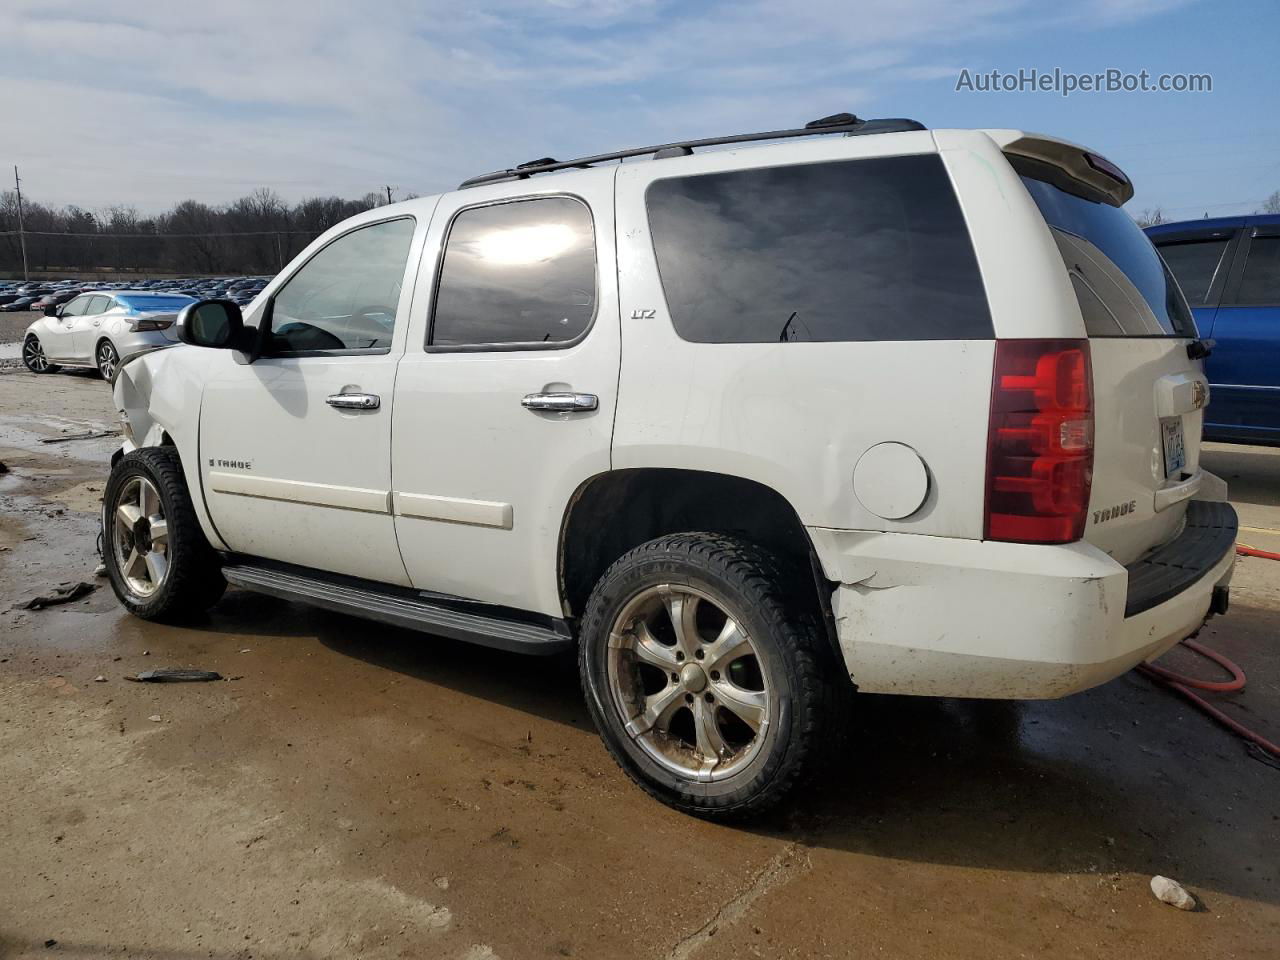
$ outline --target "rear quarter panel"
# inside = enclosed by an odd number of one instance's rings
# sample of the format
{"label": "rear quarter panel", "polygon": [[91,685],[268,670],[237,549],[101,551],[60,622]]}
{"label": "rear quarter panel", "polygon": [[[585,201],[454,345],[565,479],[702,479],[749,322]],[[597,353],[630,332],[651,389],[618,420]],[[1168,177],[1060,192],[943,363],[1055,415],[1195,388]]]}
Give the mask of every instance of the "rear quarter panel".
{"label": "rear quarter panel", "polygon": [[[717,152],[620,167],[617,180],[617,221],[623,350],[613,454],[613,468],[673,467],[713,472],[753,479],[781,493],[807,526],[908,532],[957,537],[981,537],[985,452],[993,344],[991,340],[882,342],[696,343],[680,339],[672,325],[659,275],[645,206],[645,189],[657,177],[805,162],[936,152],[932,135],[920,132],[857,138],[831,138],[806,143]],[[892,440],[912,447],[929,469],[929,489],[923,506],[903,520],[885,520],[868,511],[854,495],[853,476],[858,459],[874,444]],[[1003,292],[1011,311],[1019,297],[1016,290]],[[975,161],[970,175],[991,178]]]}

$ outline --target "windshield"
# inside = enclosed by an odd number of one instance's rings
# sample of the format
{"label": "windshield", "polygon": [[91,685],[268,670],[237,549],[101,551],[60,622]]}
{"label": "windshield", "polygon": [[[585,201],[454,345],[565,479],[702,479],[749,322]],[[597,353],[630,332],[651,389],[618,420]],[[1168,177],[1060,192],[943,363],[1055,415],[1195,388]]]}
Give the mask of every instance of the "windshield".
{"label": "windshield", "polygon": [[1079,300],[1087,331],[1091,337],[1175,336],[1197,337],[1195,326],[1188,306],[1174,278],[1148,238],[1124,210],[1102,202],[1094,202],[1038,179],[1023,175],[1022,180],[1053,233]]}
{"label": "windshield", "polygon": [[177,311],[194,302],[194,298],[181,295],[117,295],[116,299],[128,309],[140,311]]}

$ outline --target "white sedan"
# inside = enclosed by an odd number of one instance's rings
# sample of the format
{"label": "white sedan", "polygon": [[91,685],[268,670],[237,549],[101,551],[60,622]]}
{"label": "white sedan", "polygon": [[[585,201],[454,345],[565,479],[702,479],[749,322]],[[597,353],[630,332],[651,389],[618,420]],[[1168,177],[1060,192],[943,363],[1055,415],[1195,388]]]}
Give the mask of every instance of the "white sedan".
{"label": "white sedan", "polygon": [[36,373],[53,372],[62,366],[96,368],[104,379],[110,380],[121,357],[152,347],[178,342],[173,323],[178,312],[196,300],[186,295],[140,291],[91,291],[83,294],[56,308],[48,308],[45,315],[27,328],[21,355],[27,368]]}

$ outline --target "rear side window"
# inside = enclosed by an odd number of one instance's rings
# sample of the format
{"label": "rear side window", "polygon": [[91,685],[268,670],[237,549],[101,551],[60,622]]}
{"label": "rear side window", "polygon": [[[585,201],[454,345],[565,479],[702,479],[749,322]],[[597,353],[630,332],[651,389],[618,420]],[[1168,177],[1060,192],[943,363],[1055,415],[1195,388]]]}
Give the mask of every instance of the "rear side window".
{"label": "rear side window", "polygon": [[1280,237],[1254,237],[1251,241],[1248,256],[1235,302],[1241,304],[1280,304]]}
{"label": "rear side window", "polygon": [[1160,245],[1159,250],[1190,304],[1199,305],[1205,303],[1214,278],[1219,270],[1228,242],[1225,238]]}
{"label": "rear side window", "polygon": [[1147,237],[1123,209],[1076,195],[1043,180],[1024,174],[1022,180],[1052,231],[1078,297],[1089,337],[1197,336],[1189,308],[1169,270]]}
{"label": "rear side window", "polygon": [[451,224],[442,263],[431,332],[431,345],[439,347],[518,346],[552,345],[575,340],[587,330],[596,312],[596,263],[593,224],[589,209],[581,201],[567,197],[549,197],[503,203],[462,210]]}
{"label": "rear side window", "polygon": [[982,282],[964,220],[940,158],[928,155],[843,161],[745,170],[659,180],[648,187],[646,203],[659,271],[673,325],[682,339],[698,342],[810,342],[993,338],[993,330]]}

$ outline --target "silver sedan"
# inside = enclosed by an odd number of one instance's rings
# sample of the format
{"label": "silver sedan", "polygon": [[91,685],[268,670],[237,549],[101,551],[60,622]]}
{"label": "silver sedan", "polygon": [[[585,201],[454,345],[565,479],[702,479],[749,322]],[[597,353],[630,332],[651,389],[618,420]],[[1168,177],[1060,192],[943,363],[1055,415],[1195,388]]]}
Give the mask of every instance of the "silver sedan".
{"label": "silver sedan", "polygon": [[36,373],[51,373],[62,366],[95,368],[109,381],[121,357],[151,347],[178,342],[174,322],[179,311],[196,299],[185,295],[142,291],[94,291],[85,293],[56,308],[48,308],[46,315],[29,326],[24,339],[22,357],[27,368]]}

